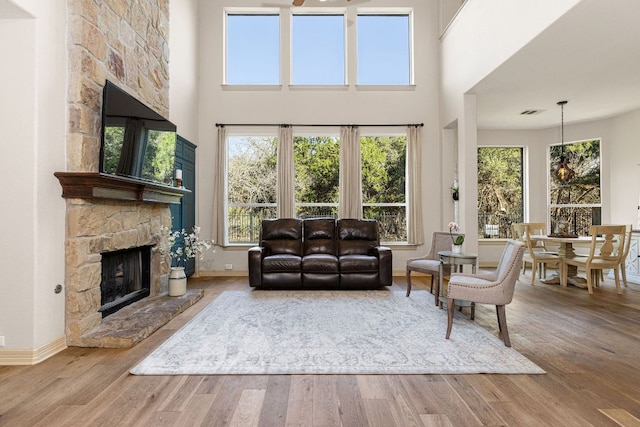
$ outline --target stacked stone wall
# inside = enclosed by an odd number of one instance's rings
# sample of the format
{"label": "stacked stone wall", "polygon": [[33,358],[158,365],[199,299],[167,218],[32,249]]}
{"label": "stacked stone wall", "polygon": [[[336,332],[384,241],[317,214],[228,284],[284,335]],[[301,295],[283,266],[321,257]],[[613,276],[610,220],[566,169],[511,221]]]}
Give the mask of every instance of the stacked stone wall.
{"label": "stacked stone wall", "polygon": [[[99,172],[102,90],[107,79],[111,81],[162,115],[168,118],[169,106],[169,43],[169,0],[70,0],[68,4],[69,16],[68,52],[70,60],[68,98],[67,170],[77,172]],[[162,204],[107,200],[90,200],[68,199],[66,219],[66,323],[67,341],[69,345],[83,345],[82,336],[101,323],[101,314],[97,311],[100,306],[101,253],[158,243],[160,225],[171,226],[170,206]],[[156,295],[162,291],[160,283],[166,278],[166,268],[159,254],[152,254],[151,295]]]}

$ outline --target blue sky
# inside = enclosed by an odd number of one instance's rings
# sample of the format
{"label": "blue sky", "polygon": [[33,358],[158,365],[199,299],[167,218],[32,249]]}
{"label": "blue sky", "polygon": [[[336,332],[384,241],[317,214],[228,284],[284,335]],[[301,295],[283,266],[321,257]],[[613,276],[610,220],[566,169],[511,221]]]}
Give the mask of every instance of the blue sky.
{"label": "blue sky", "polygon": [[[289,66],[289,61],[280,62],[280,23],[278,15],[228,15],[227,20],[227,84],[286,84],[290,82],[280,82],[280,66]],[[292,15],[292,84],[323,85],[340,85],[345,83],[345,46],[344,15]],[[358,39],[357,58],[357,84],[410,84],[409,33],[409,19],[407,15],[359,15],[357,21]]]}

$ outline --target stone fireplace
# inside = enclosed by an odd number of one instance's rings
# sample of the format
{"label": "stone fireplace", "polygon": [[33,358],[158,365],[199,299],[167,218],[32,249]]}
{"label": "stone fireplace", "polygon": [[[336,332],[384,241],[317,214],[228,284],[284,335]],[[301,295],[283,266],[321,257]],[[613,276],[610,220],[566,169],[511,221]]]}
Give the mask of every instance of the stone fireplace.
{"label": "stone fireplace", "polygon": [[130,304],[150,295],[150,265],[152,246],[147,245],[123,250],[102,253],[101,270],[101,306],[99,310],[103,318]]}
{"label": "stone fireplace", "polygon": [[[63,186],[63,196],[67,201],[65,254],[66,332],[67,344],[71,346],[96,346],[85,336],[102,323],[101,284],[103,254],[135,248],[150,247],[158,243],[160,226],[171,226],[169,203],[179,202],[180,194],[168,194],[165,189],[127,180],[104,177],[99,172],[102,89],[107,79],[115,83],[165,117],[169,117],[169,0],[143,0],[119,1],[72,1],[67,4],[69,20],[68,43],[69,63],[67,155],[67,171],[55,173]],[[149,265],[149,296],[153,297],[161,294],[163,281],[168,269],[161,261],[161,254],[151,251]]]}
{"label": "stone fireplace", "polygon": [[[170,226],[171,220],[170,211],[167,204],[126,201],[93,199],[68,199],[66,255],[67,262],[66,273],[66,326],[67,344],[73,346],[83,346],[88,345],[82,337],[101,324],[102,318],[102,261],[104,253],[116,253],[134,248],[150,248],[158,242],[161,225]],[[149,296],[155,296],[165,291],[161,283],[166,283],[166,267],[160,254],[149,249]]]}

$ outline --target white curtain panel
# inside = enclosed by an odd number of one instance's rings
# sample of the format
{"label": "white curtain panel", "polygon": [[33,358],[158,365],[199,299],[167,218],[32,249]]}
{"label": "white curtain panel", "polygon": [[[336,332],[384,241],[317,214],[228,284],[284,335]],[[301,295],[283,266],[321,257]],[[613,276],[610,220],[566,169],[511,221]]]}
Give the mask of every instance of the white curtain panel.
{"label": "white curtain panel", "polygon": [[227,205],[225,198],[225,186],[227,174],[227,149],[226,130],[224,126],[219,126],[217,132],[217,150],[216,154],[217,160],[217,166],[214,178],[213,201],[214,205],[212,233],[212,238],[217,245],[226,246],[225,237],[225,209]]}
{"label": "white curtain panel", "polygon": [[345,126],[341,128],[340,145],[340,175],[339,194],[339,217],[361,219],[362,217],[362,198],[361,165],[360,130],[355,126]]}
{"label": "white curtain panel", "polygon": [[422,205],[420,202],[420,196],[422,192],[421,185],[422,181],[420,164],[421,160],[422,144],[422,127],[413,125],[407,128],[407,172],[408,180],[407,184],[408,188],[407,195],[407,222],[408,244],[422,245],[424,242],[424,236],[422,216]]}
{"label": "white curtain panel", "polygon": [[294,159],[293,136],[293,131],[291,126],[279,126],[277,158],[277,193],[276,197],[277,205],[277,218],[295,218],[295,208]]}

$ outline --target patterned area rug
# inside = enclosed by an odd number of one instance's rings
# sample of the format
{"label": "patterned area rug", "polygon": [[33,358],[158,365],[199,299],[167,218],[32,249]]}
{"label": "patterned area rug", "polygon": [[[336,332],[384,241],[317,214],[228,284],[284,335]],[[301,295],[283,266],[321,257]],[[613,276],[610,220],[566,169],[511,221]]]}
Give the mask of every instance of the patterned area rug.
{"label": "patterned area rug", "polygon": [[469,374],[473,373],[538,374],[545,372],[512,348],[505,347],[500,339],[468,319],[466,314],[456,312],[450,340],[446,340],[446,311],[435,307],[432,294],[425,291],[414,291],[408,299],[403,292],[371,291],[225,291],[131,371],[134,375],[233,374]]}

